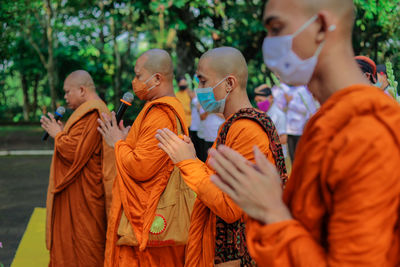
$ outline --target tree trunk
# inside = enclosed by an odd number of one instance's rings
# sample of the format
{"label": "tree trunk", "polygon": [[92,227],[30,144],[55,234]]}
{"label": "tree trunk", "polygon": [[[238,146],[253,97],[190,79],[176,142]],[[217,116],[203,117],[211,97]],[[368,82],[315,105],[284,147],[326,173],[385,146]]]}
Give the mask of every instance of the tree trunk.
{"label": "tree trunk", "polygon": [[115,20],[112,16],[110,20],[111,27],[111,31],[113,36],[114,48],[113,46],[114,54],[114,62],[115,68],[113,77],[114,89],[114,94],[115,92],[114,99],[114,103],[115,107],[117,107],[119,103],[119,99],[121,98],[121,57],[117,41],[117,33]]}
{"label": "tree trunk", "polygon": [[51,101],[51,106],[54,111],[56,108],[56,104],[57,94],[56,90],[57,82],[57,73],[55,69],[55,64],[53,46],[54,45],[53,38],[53,30],[52,25],[53,11],[52,9],[50,0],[44,0],[44,4],[46,11],[47,16],[46,17],[46,35],[48,43],[48,57],[46,67],[45,65],[48,75],[48,80],[50,89]]}
{"label": "tree trunk", "polygon": [[23,93],[23,113],[24,121],[28,121],[29,119],[30,107],[28,91],[29,90],[28,83],[26,76],[24,73],[20,73],[21,79],[21,86]]}
{"label": "tree trunk", "polygon": [[40,79],[40,75],[36,74],[35,77],[33,85],[33,96],[32,111],[31,109],[33,119],[35,119],[36,113],[37,115],[38,101],[38,87]]}

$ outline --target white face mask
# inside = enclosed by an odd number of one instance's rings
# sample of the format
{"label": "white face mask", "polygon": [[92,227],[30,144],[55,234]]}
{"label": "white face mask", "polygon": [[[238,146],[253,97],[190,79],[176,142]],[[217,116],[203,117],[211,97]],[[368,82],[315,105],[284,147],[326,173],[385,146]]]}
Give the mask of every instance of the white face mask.
{"label": "white face mask", "polygon": [[[317,20],[318,16],[315,15],[292,35],[273,37],[266,37],[263,44],[263,51],[264,61],[268,68],[277,74],[284,83],[295,86],[306,85],[309,83],[314,72],[318,59],[318,57],[323,47],[324,42],[321,43],[313,57],[305,60],[300,59],[292,49],[293,39]],[[330,26],[331,31],[334,30],[335,26]]]}

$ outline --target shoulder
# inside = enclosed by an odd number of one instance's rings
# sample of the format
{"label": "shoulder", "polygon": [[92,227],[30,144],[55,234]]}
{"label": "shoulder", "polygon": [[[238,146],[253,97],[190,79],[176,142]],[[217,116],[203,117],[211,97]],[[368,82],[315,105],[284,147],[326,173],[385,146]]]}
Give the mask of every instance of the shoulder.
{"label": "shoulder", "polygon": [[259,123],[254,120],[246,118],[241,118],[243,119],[239,119],[232,124],[229,130],[227,135],[227,139],[233,138],[234,139],[239,138],[242,140],[252,140],[250,139],[268,140],[268,138],[267,134],[263,128]]}

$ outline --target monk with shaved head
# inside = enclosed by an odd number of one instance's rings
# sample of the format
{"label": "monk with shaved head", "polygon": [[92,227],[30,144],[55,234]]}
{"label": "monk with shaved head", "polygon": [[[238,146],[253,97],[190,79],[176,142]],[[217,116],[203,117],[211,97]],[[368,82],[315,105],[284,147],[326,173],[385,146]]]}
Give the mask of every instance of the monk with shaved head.
{"label": "monk with shaved head", "polygon": [[[171,218],[158,213],[160,207],[167,209],[177,204],[173,201],[165,201],[162,197],[173,174],[174,167],[172,162],[168,157],[158,146],[158,142],[154,137],[158,128],[166,128],[175,133],[181,132],[187,135],[187,129],[184,110],[181,104],[174,94],[173,83],[173,67],[171,57],[165,50],[153,49],[146,52],[138,58],[134,69],[136,76],[132,82],[133,90],[137,97],[147,102],[126,135],[124,126],[118,127],[113,113],[112,119],[105,115],[105,122],[100,121],[99,130],[110,145],[115,148],[117,168],[117,175],[113,190],[113,197],[107,235],[105,266],[179,266],[184,265],[185,242],[174,242],[173,235],[178,233],[169,233],[169,226],[175,224],[170,220],[179,220],[179,217]],[[191,191],[193,202],[196,196]],[[173,238],[164,238],[167,233]],[[177,230],[184,233],[185,228]],[[173,192],[174,196],[179,192]],[[188,226],[186,232],[187,238]]]}
{"label": "monk with shaved head", "polygon": [[116,174],[113,149],[107,145],[97,130],[97,120],[102,114],[108,112],[107,105],[97,96],[94,82],[89,73],[80,69],[70,74],[66,79],[64,83],[65,98],[69,108],[74,111],[64,126],[60,122],[56,122],[53,116],[49,114],[50,118],[42,117],[41,122],[42,126],[55,141],[54,153],[51,167],[47,198],[47,210],[46,241],[47,247],[50,251],[50,266],[103,266],[107,224],[106,214],[111,201],[112,184]]}
{"label": "monk with shaved head", "polygon": [[354,57],[351,38],[354,19],[354,8],[352,0],[269,0],[266,7],[264,21],[268,34],[263,45],[264,60],[268,67],[279,75],[283,82],[293,85],[308,84],[309,89],[321,104],[321,108],[309,121],[299,142],[291,175],[283,193],[279,179],[279,171],[261,154],[259,149],[255,149],[256,166],[252,166],[245,156],[225,147],[210,152],[213,166],[218,174],[212,177],[213,182],[233,199],[251,218],[247,224],[247,241],[250,253],[259,266],[400,266],[400,171],[398,167],[400,160],[400,109],[398,104],[377,88],[371,85],[358,66]]}
{"label": "monk with shaved head", "polygon": [[[224,193],[211,183],[210,176],[215,173],[208,159],[205,164],[197,158],[193,145],[188,138],[181,140],[169,130],[161,129],[157,134],[156,138],[160,141],[160,147],[168,154],[179,169],[186,183],[198,195],[192,214],[185,266],[255,266],[255,262],[249,255],[245,240],[245,227],[246,217],[242,210]],[[226,120],[221,127],[213,148],[225,145],[241,152],[247,160],[254,162],[253,147],[258,146],[271,163],[276,165],[279,170],[282,179],[286,180],[286,172],[283,155],[278,135],[273,124],[267,115],[253,108],[248,98],[246,90],[248,75],[246,60],[237,49],[229,47],[221,47],[206,52],[200,59],[196,73],[199,80],[199,88],[195,89],[199,102],[205,111],[211,113],[223,113]]]}

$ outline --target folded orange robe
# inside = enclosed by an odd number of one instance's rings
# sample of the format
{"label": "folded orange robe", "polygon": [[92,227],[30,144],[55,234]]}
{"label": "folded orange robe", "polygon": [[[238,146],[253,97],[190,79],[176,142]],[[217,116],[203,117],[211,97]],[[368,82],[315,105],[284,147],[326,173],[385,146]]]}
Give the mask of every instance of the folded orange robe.
{"label": "folded orange robe", "polygon": [[[187,128],[185,122],[185,114],[181,103],[174,97],[163,97],[154,101],[148,102],[136,119],[125,141],[116,142],[115,151],[118,173],[113,189],[113,198],[108,228],[105,261],[105,266],[115,267],[120,266],[183,266],[185,246],[147,247],[147,243],[149,236],[149,231],[154,219],[157,206],[160,197],[166,186],[174,166],[167,154],[158,147],[158,141],[155,137],[157,129],[167,128],[176,133],[177,129],[176,114],[182,123],[182,127],[187,135]],[[118,231],[122,211],[123,210],[132,227],[140,246],[134,247],[116,245],[119,238]],[[150,106],[152,107],[146,114]]]}
{"label": "folded orange robe", "polygon": [[[231,199],[210,181],[210,176],[215,173],[208,164],[198,160],[185,160],[177,164],[181,171],[182,176],[187,184],[197,195],[197,199],[193,209],[185,262],[185,266],[214,266],[216,226],[216,216],[218,216],[228,223],[234,223],[240,219],[244,219],[244,213]],[[267,134],[257,122],[249,119],[240,119],[233,123],[228,132],[225,145],[239,152],[248,160],[255,162],[253,151],[253,147],[257,145],[270,161],[275,162],[269,146],[269,139]],[[217,145],[214,143],[213,148]]]}
{"label": "folded orange robe", "polygon": [[321,108],[308,124],[298,146],[293,171],[284,193],[284,200],[290,209],[295,219],[269,225],[263,225],[253,220],[248,222],[247,242],[251,254],[260,266],[398,266],[400,262],[400,222],[399,218],[400,204],[400,106],[377,88],[361,85],[355,85],[335,93]]}
{"label": "folded orange robe", "polygon": [[51,168],[47,199],[46,244],[50,252],[50,266],[101,266],[104,261],[105,242],[107,225],[106,206],[111,199],[112,184],[116,174],[113,149],[105,144],[97,130],[98,125],[97,120],[102,112],[108,112],[106,105],[101,100],[92,100],[86,102],[76,109],[67,122],[63,131],[56,135],[54,153]]}

